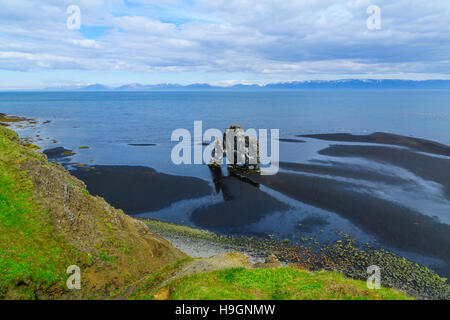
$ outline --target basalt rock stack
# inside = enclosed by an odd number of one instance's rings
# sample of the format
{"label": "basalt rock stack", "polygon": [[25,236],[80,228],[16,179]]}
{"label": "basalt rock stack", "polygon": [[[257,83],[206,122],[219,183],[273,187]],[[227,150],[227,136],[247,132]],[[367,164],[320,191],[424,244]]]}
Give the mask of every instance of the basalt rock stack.
{"label": "basalt rock stack", "polygon": [[260,162],[259,145],[257,139],[246,134],[242,127],[237,125],[232,125],[225,130],[222,141],[216,139],[212,153],[212,158],[209,164],[210,168],[215,168],[220,167],[223,163],[225,157],[228,169],[247,172],[251,171],[256,172],[260,172]]}

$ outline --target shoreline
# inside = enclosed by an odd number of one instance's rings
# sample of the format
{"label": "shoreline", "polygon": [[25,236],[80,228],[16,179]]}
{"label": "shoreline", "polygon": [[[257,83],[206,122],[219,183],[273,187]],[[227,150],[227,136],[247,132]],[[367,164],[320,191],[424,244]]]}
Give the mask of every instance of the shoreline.
{"label": "shoreline", "polygon": [[[360,166],[335,162],[311,164],[280,162],[281,169],[288,169],[275,176],[248,175],[247,180],[228,175],[222,175],[221,171],[211,172],[212,181],[209,183],[203,179],[161,173],[149,167],[114,165],[93,165],[72,163],[70,158],[75,152],[61,147],[43,150],[48,158],[72,167],[70,173],[86,183],[89,191],[93,194],[101,196],[116,207],[131,215],[158,211],[180,201],[200,198],[214,194],[210,185],[215,184],[215,193],[224,197],[222,202],[202,205],[191,212],[191,220],[197,227],[218,228],[238,227],[257,222],[273,212],[290,210],[289,205],[276,199],[259,189],[259,184],[263,185],[301,202],[336,213],[355,223],[369,234],[376,234],[386,243],[402,249],[427,255],[429,248],[440,257],[450,259],[450,252],[445,251],[450,245],[443,236],[450,227],[429,216],[394,203],[368,194],[354,192],[363,186],[353,181],[358,179],[373,183],[381,183],[394,186],[408,186],[411,182],[408,178],[390,175]],[[341,141],[367,141],[368,146],[331,145],[317,153],[338,160],[356,157],[376,161],[383,161],[406,169],[425,179],[434,181],[444,186],[446,193],[450,197],[450,160],[436,158],[406,150],[395,149],[388,147],[370,146],[370,143],[391,143],[423,149],[429,147],[432,152],[438,147],[440,151],[450,149],[450,147],[432,141],[384,133],[375,133],[370,135],[360,136],[341,134],[304,135],[310,138]],[[425,232],[425,236],[409,237],[405,232],[403,227],[394,228],[402,222],[409,223],[418,235],[425,226],[427,230],[442,230],[442,232]],[[3,119],[11,119],[12,123],[28,122],[37,123],[32,119],[3,115]],[[373,212],[369,215],[359,212],[364,203],[370,203]],[[427,240],[430,244],[414,244],[415,238],[425,238],[428,233],[433,240]],[[382,220],[390,221],[391,217],[398,217],[393,227],[386,228]],[[397,240],[393,235],[404,234],[403,241]],[[378,214],[384,214],[386,219],[379,219]],[[337,180],[337,176],[350,181]],[[246,211],[245,216],[239,213]]]}
{"label": "shoreline", "polygon": [[377,265],[383,270],[390,270],[389,274],[384,274],[382,278],[382,286],[396,288],[413,296],[423,299],[450,299],[450,286],[444,281],[442,282],[435,272],[428,268],[419,265],[391,252],[367,246],[363,248],[355,246],[355,241],[349,238],[330,244],[320,244],[311,239],[304,239],[303,244],[295,244],[273,239],[264,239],[252,237],[219,235],[210,231],[198,228],[193,228],[177,224],[148,219],[140,219],[148,226],[150,230],[167,239],[179,250],[187,249],[194,253],[192,257],[207,258],[216,254],[239,252],[248,255],[252,263],[260,263],[270,256],[274,256],[285,266],[293,266],[301,269],[313,271],[325,270],[330,271],[337,271],[352,279],[363,280],[367,278],[366,267],[372,265]]}
{"label": "shoreline", "polygon": [[96,165],[77,168],[70,170],[71,174],[84,182],[87,186],[88,191],[92,194],[100,196],[116,207],[131,215],[154,211],[164,208],[175,202],[197,198],[211,195],[213,191],[207,182],[198,178],[177,176],[160,173],[149,167],[137,166],[114,166]]}
{"label": "shoreline", "polygon": [[[189,251],[204,254],[230,252],[226,250],[245,252],[256,262],[261,261],[269,252],[278,254],[285,263],[292,263],[292,260],[299,259],[300,255],[308,252],[302,250],[318,249],[321,246],[315,244],[308,240],[309,243],[302,246],[294,246],[294,244],[271,240],[267,241],[251,237],[234,237],[215,235],[210,234],[204,239],[192,235],[192,230],[183,235],[169,232],[170,228],[165,231],[159,231],[170,239],[179,246],[183,246]],[[122,170],[121,177],[125,176],[129,173],[129,170],[136,170],[136,167],[120,166],[95,166],[94,169],[87,167],[77,168],[86,172],[90,176],[95,176],[96,167],[100,167],[100,173],[106,174],[107,179],[102,183],[105,185],[116,185],[121,181],[120,177],[114,184],[109,179],[117,173],[115,169]],[[353,270],[359,261],[351,261],[356,256],[360,257],[361,253],[356,247],[351,249],[350,263],[347,261],[340,261],[342,264],[342,268],[334,263],[331,268],[339,271],[353,278],[362,278],[366,271],[361,269]],[[420,280],[426,282],[433,281],[434,272],[425,268],[412,266],[414,263],[411,262],[411,269],[401,272],[403,283],[386,284],[397,287],[401,287],[407,285],[407,278],[418,274],[426,274],[425,278]],[[308,265],[311,267],[315,264],[321,265],[330,261],[322,260],[328,257],[316,253],[308,253],[308,260],[302,261],[303,265]],[[341,252],[340,243],[339,241],[331,246],[326,247],[330,257]],[[393,254],[387,252],[388,260],[398,265],[403,259]],[[153,176],[158,177],[158,173],[150,168],[144,169],[152,178],[145,183],[151,184]],[[225,187],[222,186],[222,192],[228,184],[229,176],[218,179]],[[241,181],[239,183],[253,191],[257,188]],[[430,294],[428,293],[420,293],[420,297],[430,297],[437,293]],[[161,179],[167,182],[166,175],[162,174]],[[168,184],[170,189],[176,181],[174,180]],[[164,205],[173,201],[165,199],[166,202],[158,205]],[[150,198],[147,193],[143,193],[140,197],[145,197]],[[407,289],[417,296],[417,292],[414,293],[414,288]],[[139,177],[142,171],[138,171],[134,177]],[[231,194],[232,201],[236,198],[236,195]],[[342,174],[349,174],[351,173],[342,170]],[[130,179],[129,186],[133,184],[134,180]],[[130,191],[126,188],[115,192],[123,192],[124,189]],[[256,184],[260,183],[265,184],[264,182],[256,181]],[[308,168],[315,171],[318,168]],[[178,180],[178,175],[173,177]],[[185,227],[188,230],[193,228]],[[428,285],[432,287],[433,283]]]}

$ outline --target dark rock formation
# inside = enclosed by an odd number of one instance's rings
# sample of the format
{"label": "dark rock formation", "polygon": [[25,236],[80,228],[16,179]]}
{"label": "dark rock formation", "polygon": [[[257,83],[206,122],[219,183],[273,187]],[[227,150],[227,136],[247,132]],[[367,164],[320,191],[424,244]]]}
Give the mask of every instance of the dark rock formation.
{"label": "dark rock formation", "polygon": [[210,167],[220,167],[222,164],[225,157],[229,169],[246,172],[249,171],[259,172],[260,166],[259,144],[257,139],[246,135],[242,127],[237,125],[231,125],[224,133],[222,142],[216,139],[212,154],[212,158],[209,164]]}

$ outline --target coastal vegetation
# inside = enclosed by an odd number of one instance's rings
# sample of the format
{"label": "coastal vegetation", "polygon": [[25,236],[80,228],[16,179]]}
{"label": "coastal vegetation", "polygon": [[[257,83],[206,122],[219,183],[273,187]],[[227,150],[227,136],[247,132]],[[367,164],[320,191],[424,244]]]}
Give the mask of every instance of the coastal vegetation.
{"label": "coastal vegetation", "polygon": [[83,256],[80,252],[66,243],[59,237],[54,235],[50,218],[45,209],[37,203],[32,180],[19,168],[20,164],[30,158],[39,161],[44,161],[43,157],[20,145],[18,138],[12,131],[0,128],[0,205],[1,209],[0,220],[0,297],[7,298],[36,298],[35,292],[40,289],[47,290],[52,286],[63,287],[65,276],[64,265],[70,265],[69,261],[87,260],[87,256]]}
{"label": "coastal vegetation", "polygon": [[[164,239],[153,233],[149,232],[145,224],[131,218],[107,204],[103,199],[89,195],[84,184],[70,175],[61,165],[48,162],[45,155],[23,145],[15,132],[0,126],[0,299],[100,299],[106,297],[115,290],[185,256]],[[67,276],[67,268],[72,265],[77,265],[82,271],[82,290],[68,290],[66,284]]]}
{"label": "coastal vegetation", "polygon": [[[336,272],[319,271],[315,272],[294,267],[266,267],[262,264],[251,265],[243,254],[229,253],[206,259],[187,259],[166,267],[122,292],[125,296],[119,294],[115,296],[129,299],[144,300],[253,300],[364,300],[411,300],[411,297],[397,290],[382,288],[378,290],[369,290],[365,282],[347,278],[340,273]],[[207,271],[186,274],[196,268]]]}
{"label": "coastal vegetation", "polygon": [[[142,221],[131,218],[110,205],[101,198],[92,196],[84,183],[72,176],[58,163],[50,163],[44,154],[25,144],[13,131],[0,126],[0,299],[258,299],[409,299],[413,296],[420,298],[443,298],[448,287],[443,280],[427,269],[412,264],[404,259],[392,275],[395,279],[402,268],[415,271],[414,285],[428,285],[429,292],[441,292],[439,294],[421,296],[407,287],[394,286],[407,294],[394,289],[368,290],[364,281],[349,279],[346,275],[353,265],[355,278],[360,278],[360,261],[349,258],[360,254],[360,250],[353,251],[348,248],[327,252],[310,250],[310,254],[306,256],[306,247],[295,247],[292,243],[275,240],[241,239],[216,235],[207,231],[153,221]],[[174,247],[163,237],[174,233],[180,234],[191,239],[214,243],[227,243],[230,249],[264,257],[272,253],[285,264],[258,263],[252,264],[244,253],[226,253],[207,258],[193,259]],[[77,265],[82,271],[82,286],[80,290],[69,290],[66,285],[67,267]],[[341,270],[330,263],[342,261],[331,257],[344,256],[342,252],[354,252],[345,259],[348,265]],[[391,261],[387,261],[386,267],[391,266]],[[318,252],[322,252],[320,257],[314,255]],[[325,255],[331,259],[324,260]]]}
{"label": "coastal vegetation", "polygon": [[178,300],[188,299],[205,300],[227,299],[264,300],[383,300],[408,300],[412,298],[395,290],[383,288],[379,290],[369,290],[364,282],[345,278],[341,273],[320,271],[315,273],[289,267],[285,268],[252,269],[248,270],[243,268],[227,269],[204,274],[197,274],[175,281],[168,286],[171,299]]}
{"label": "coastal vegetation", "polygon": [[423,299],[450,299],[450,288],[447,283],[447,279],[440,277],[433,271],[396,254],[379,248],[375,248],[365,244],[360,244],[346,235],[342,234],[342,239],[332,243],[319,243],[315,238],[302,238],[300,244],[278,239],[273,234],[266,238],[261,238],[242,236],[238,237],[234,236],[219,235],[209,231],[161,221],[146,219],[145,222],[151,231],[155,232],[175,243],[180,243],[195,248],[194,251],[199,251],[204,247],[212,247],[243,252],[257,259],[271,254],[290,266],[304,270],[315,271],[325,270],[342,274],[349,278],[363,280],[367,279],[367,266],[376,265],[383,271],[381,281],[382,286],[399,289],[411,296]]}

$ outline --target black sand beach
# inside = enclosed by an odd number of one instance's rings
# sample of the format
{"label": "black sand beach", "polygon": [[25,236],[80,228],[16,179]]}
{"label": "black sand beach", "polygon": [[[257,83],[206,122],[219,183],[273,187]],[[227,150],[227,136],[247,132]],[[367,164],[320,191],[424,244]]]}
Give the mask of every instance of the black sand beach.
{"label": "black sand beach", "polygon": [[298,137],[305,137],[329,141],[350,142],[355,142],[372,143],[402,146],[418,151],[439,155],[450,156],[450,147],[446,145],[433,141],[419,138],[408,137],[384,132],[378,132],[368,135],[355,135],[344,133],[318,134],[308,135],[298,135]]}
{"label": "black sand beach", "polygon": [[284,138],[280,138],[279,140],[280,142],[295,143],[306,143],[306,141],[298,139]]}
{"label": "black sand beach", "polygon": [[325,165],[304,164],[285,162],[280,162],[280,168],[300,172],[333,176],[355,179],[362,179],[370,181],[380,182],[392,184],[397,184],[407,183],[407,181],[399,177],[384,175],[373,170],[370,170],[361,166],[349,165],[343,165],[345,164],[330,161]]}
{"label": "black sand beach", "polygon": [[94,195],[98,195],[104,198],[115,207],[123,210],[128,214],[136,214],[159,210],[170,205],[175,202],[188,199],[197,198],[211,194],[212,190],[207,182],[198,178],[177,176],[160,173],[150,168],[137,166],[97,166],[93,167],[77,168],[70,173],[86,183],[89,192]]}
{"label": "black sand beach", "polygon": [[339,145],[333,145],[319,152],[318,154],[336,157],[354,157],[377,161],[381,163],[386,163],[406,169],[424,179],[434,181],[444,186],[447,197],[450,199],[450,159],[443,159],[406,150],[387,147],[375,146],[361,146]]}
{"label": "black sand beach", "polygon": [[297,200],[338,214],[352,222],[368,233],[373,234],[382,242],[398,249],[433,256],[450,262],[450,226],[439,222],[434,219],[404,207],[366,193],[357,192],[358,185],[324,178],[312,177],[299,174],[281,173],[273,176],[247,175],[253,181],[264,185]]}
{"label": "black sand beach", "polygon": [[257,185],[246,182],[234,176],[222,176],[220,167],[219,169],[213,169],[214,181],[217,193],[221,192],[224,202],[214,204],[196,209],[192,214],[192,221],[198,226],[209,228],[220,228],[244,226],[258,221],[266,215],[278,211],[285,211],[290,207],[281,202],[259,189]]}
{"label": "black sand beach", "polygon": [[[382,245],[402,251],[440,259],[447,264],[438,271],[445,276],[450,275],[450,226],[441,222],[436,218],[396,202],[381,198],[376,193],[378,184],[409,189],[420,188],[415,182],[404,176],[384,172],[363,164],[348,163],[338,160],[348,158],[359,158],[390,166],[404,169],[425,180],[441,184],[444,191],[443,197],[450,199],[450,159],[428,155],[421,152],[443,155],[449,147],[430,141],[379,133],[367,136],[335,135],[313,135],[325,140],[337,139],[341,142],[346,141],[367,143],[367,145],[332,145],[317,152],[328,159],[312,159],[306,163],[280,162],[281,172],[273,176],[265,176],[253,173],[222,173],[222,168],[210,169],[216,193],[222,196],[223,201],[195,207],[190,216],[191,222],[197,226],[217,230],[243,227],[259,221],[268,215],[292,209],[289,205],[261,190],[258,186],[262,185],[303,203],[338,214],[368,234],[375,236]],[[145,213],[160,210],[178,201],[197,198],[212,194],[213,190],[206,181],[192,177],[182,177],[160,173],[148,167],[118,166],[96,166],[73,169],[72,174],[84,181],[92,194],[101,196],[115,206],[130,214]],[[329,220],[318,217],[309,217],[299,221],[298,235],[330,224]],[[46,151],[47,156],[64,161],[63,153],[71,150],[57,148]],[[404,149],[387,145],[391,144],[410,148]],[[284,139],[288,142],[302,142],[295,139]],[[372,143],[386,144],[386,146],[369,145]]]}
{"label": "black sand beach", "polygon": [[[445,155],[450,151],[450,147],[431,141],[382,133],[376,133],[368,136],[356,136],[344,134],[330,134],[301,136],[325,140],[390,144],[407,147],[412,150],[370,145],[332,145],[318,152],[318,154],[331,157],[329,161],[322,160],[312,164],[307,164],[280,162],[280,168],[290,170],[286,172],[279,172],[276,176],[245,175],[252,181],[266,186],[307,204],[334,212],[349,220],[366,232],[375,235],[378,240],[387,245],[397,249],[435,257],[450,262],[450,226],[441,222],[436,218],[425,215],[417,211],[379,197],[365,184],[360,185],[358,181],[378,182],[406,187],[412,182],[399,176],[388,175],[360,165],[346,164],[331,159],[348,158],[360,158],[405,169],[426,181],[433,181],[443,186],[444,192],[443,196],[450,200],[450,159],[440,158],[414,151]],[[335,177],[352,178],[352,182],[333,179]],[[310,176],[315,173],[319,176]]]}

